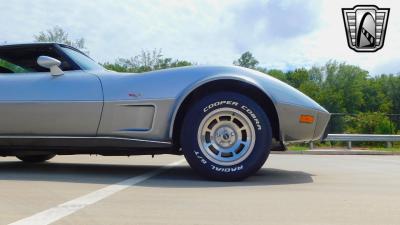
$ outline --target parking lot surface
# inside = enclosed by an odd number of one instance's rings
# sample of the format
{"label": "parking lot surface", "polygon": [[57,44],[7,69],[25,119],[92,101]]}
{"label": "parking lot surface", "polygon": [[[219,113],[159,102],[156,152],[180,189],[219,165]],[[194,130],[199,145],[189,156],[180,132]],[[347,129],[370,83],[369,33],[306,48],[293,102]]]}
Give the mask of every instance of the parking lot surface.
{"label": "parking lot surface", "polygon": [[400,156],[312,155],[271,155],[265,166],[254,176],[242,182],[219,182],[207,181],[197,176],[180,156],[157,156],[153,159],[149,156],[129,157],[73,156],[59,156],[45,164],[24,164],[13,158],[0,158],[0,224],[44,224],[48,223],[61,224],[199,224],[241,224],[319,224],[400,224]]}

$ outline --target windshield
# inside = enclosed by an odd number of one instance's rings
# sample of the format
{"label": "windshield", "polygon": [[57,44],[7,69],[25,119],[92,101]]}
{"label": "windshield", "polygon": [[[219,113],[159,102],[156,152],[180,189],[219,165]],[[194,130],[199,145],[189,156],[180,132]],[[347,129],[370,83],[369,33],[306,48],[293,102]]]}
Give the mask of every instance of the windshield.
{"label": "windshield", "polygon": [[84,70],[103,70],[105,69],[96,62],[90,58],[83,54],[77,51],[67,47],[61,47],[66,54],[77,64]]}

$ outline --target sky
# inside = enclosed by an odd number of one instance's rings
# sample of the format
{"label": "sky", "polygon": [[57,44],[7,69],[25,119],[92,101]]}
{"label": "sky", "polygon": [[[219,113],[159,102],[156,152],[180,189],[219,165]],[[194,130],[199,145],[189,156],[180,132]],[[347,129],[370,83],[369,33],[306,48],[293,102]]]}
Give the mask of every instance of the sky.
{"label": "sky", "polygon": [[[91,56],[99,62],[112,62],[117,58],[127,58],[137,55],[143,50],[162,49],[163,54],[167,57],[195,62],[201,65],[229,65],[245,51],[250,51],[258,60],[261,66],[271,69],[289,70],[302,67],[322,66],[330,59],[357,65],[369,71],[371,75],[400,72],[400,1],[392,0],[357,0],[318,0],[167,0],[57,0],[0,0],[2,11],[0,15],[0,43],[32,42],[34,35],[56,26],[60,26],[67,31],[72,39],[84,38]],[[391,8],[384,48],[374,53],[357,53],[348,48],[343,21],[341,8],[350,8],[358,4],[374,4],[380,7]]]}

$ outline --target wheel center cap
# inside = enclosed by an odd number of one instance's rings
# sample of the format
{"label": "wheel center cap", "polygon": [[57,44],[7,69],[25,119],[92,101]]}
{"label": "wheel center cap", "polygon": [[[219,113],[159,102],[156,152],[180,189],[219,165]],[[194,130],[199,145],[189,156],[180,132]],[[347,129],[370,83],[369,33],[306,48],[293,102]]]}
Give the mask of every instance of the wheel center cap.
{"label": "wheel center cap", "polygon": [[236,135],[235,130],[228,126],[222,126],[216,130],[215,141],[218,145],[224,148],[228,148],[234,145],[236,141]]}
{"label": "wheel center cap", "polygon": [[224,133],[223,135],[223,139],[226,140],[227,140],[231,137],[230,136],[228,133]]}

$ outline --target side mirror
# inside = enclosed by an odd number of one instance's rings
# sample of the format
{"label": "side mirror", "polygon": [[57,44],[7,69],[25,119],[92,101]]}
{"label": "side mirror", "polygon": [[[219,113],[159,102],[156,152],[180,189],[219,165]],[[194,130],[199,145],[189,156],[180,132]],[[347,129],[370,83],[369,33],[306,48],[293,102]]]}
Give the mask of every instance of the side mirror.
{"label": "side mirror", "polygon": [[52,76],[59,76],[64,74],[64,73],[60,68],[61,62],[58,60],[48,56],[39,56],[37,60],[38,65],[45,68],[50,69],[50,72]]}

